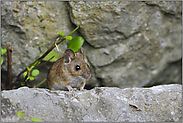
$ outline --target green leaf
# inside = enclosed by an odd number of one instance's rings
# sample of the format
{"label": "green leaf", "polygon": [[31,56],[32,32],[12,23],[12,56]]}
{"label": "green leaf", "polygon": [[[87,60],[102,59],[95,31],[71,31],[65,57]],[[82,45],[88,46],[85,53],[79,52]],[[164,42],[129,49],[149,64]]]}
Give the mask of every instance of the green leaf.
{"label": "green leaf", "polygon": [[[43,60],[48,61],[50,58],[52,58],[50,61],[50,62],[53,62],[59,59],[58,58],[59,58],[57,52],[52,50],[49,54],[47,54],[47,56]],[[43,53],[40,54],[43,55]],[[54,56],[54,57],[53,57]],[[53,57],[53,58],[52,57]]]}
{"label": "green leaf", "polygon": [[24,86],[25,84],[24,80],[22,83],[21,81],[21,86]]}
{"label": "green leaf", "polygon": [[16,114],[21,117],[25,116],[24,115],[23,112],[19,111],[17,111]]}
{"label": "green leaf", "polygon": [[33,69],[31,73],[32,75],[33,76],[37,76],[39,74],[39,70],[38,69],[34,69],[34,71]]}
{"label": "green leaf", "polygon": [[35,117],[33,117],[32,116],[31,121],[36,122],[42,122],[39,118]]}
{"label": "green leaf", "polygon": [[67,37],[63,37],[69,40],[72,40],[72,36],[65,36]]}
{"label": "green leaf", "polygon": [[64,37],[64,35],[63,31],[59,32],[59,31],[56,32]]}
{"label": "green leaf", "polygon": [[5,52],[6,54],[7,49],[5,47],[4,50],[1,46],[1,54],[2,56]]}
{"label": "green leaf", "polygon": [[60,33],[60,36],[61,34],[64,38],[64,34],[62,30]]}
{"label": "green leaf", "polygon": [[28,72],[26,70],[23,74],[24,78],[25,78]]}
{"label": "green leaf", "polygon": [[3,57],[1,57],[1,66],[3,62]]}
{"label": "green leaf", "polygon": [[68,41],[67,45],[69,49],[71,49],[75,52],[76,52],[80,49],[84,42],[84,38],[80,36],[77,36],[72,39],[73,40]]}
{"label": "green leaf", "polygon": [[31,80],[34,80],[34,77],[31,76],[27,77]]}

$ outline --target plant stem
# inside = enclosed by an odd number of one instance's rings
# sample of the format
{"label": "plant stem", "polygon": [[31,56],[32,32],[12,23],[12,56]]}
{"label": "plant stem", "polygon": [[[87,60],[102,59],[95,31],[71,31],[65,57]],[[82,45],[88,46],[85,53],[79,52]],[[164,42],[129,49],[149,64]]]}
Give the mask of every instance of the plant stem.
{"label": "plant stem", "polygon": [[37,85],[34,87],[38,87],[46,81],[46,78]]}
{"label": "plant stem", "polygon": [[5,88],[8,89],[12,88],[10,87],[11,85],[11,80],[12,74],[11,76],[12,72],[12,54],[13,48],[10,46],[8,46],[7,49],[7,71],[8,69],[7,76],[7,80],[5,84]]}
{"label": "plant stem", "polygon": [[[33,64],[34,67],[36,67],[42,59],[44,59],[47,55],[48,54],[56,47],[55,44],[56,42],[57,46],[59,44],[66,39],[65,37],[67,36],[63,37],[63,39],[62,39],[58,42],[57,42],[59,38],[57,38],[51,46],[44,54],[31,64],[29,66],[30,68]],[[25,69],[19,73],[17,77],[13,79],[12,84],[14,84],[16,80],[20,77],[20,75],[26,71],[27,69],[28,68]],[[83,23],[83,22],[73,30],[68,36],[69,36],[75,32]]]}

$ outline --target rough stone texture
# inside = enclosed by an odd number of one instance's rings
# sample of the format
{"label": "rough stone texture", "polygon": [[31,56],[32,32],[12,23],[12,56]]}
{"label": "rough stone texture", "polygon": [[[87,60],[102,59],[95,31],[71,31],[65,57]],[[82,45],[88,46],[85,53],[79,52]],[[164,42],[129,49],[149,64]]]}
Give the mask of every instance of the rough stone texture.
{"label": "rough stone texture", "polygon": [[[151,31],[158,34],[162,31],[158,29],[167,27],[173,17],[169,15],[164,15],[163,11],[181,17],[182,10],[182,1],[176,2],[158,2],[160,1],[154,2],[147,2],[147,4],[143,2],[125,1],[107,1],[103,2],[99,1],[87,2],[79,1],[81,2],[77,2],[71,1],[73,2],[69,2],[70,8],[71,21],[77,25],[79,25],[82,21],[86,23],[81,27],[80,32],[91,45],[95,47],[105,47],[119,42],[123,42],[130,37],[143,31],[147,31],[147,27]],[[177,25],[181,25],[181,18],[180,19]],[[163,19],[167,17],[171,19],[165,20]],[[152,34],[154,37],[159,35]],[[163,37],[158,36],[162,39]],[[173,25],[175,23],[170,23]],[[179,27],[179,31],[180,29],[182,27]],[[155,31],[159,30],[158,32]]]}
{"label": "rough stone texture", "polygon": [[[182,1],[150,1],[142,2],[128,1],[82,2],[84,1],[60,2],[56,1],[52,2],[34,1],[36,2],[1,2],[1,6],[2,10],[1,14],[2,22],[2,46],[3,48],[10,44],[14,47],[13,56],[13,76],[15,76],[28,65],[34,61],[38,57],[40,53],[45,51],[55,39],[57,36],[56,31],[64,31],[66,35],[74,29],[74,24],[78,25],[82,22],[84,22],[79,31],[85,39],[84,47],[86,52],[86,60],[90,65],[92,73],[92,77],[87,84],[88,87],[105,86],[116,86],[121,88],[130,87],[152,86],[152,85],[172,83],[181,83],[182,69],[182,56],[181,52],[182,48]],[[45,78],[50,66],[42,66],[40,74],[35,80],[36,82],[40,82]],[[60,58],[63,54],[63,52],[66,48],[66,42],[58,46],[62,49],[59,53]],[[2,67],[2,76],[5,77],[6,67],[6,61],[5,61]],[[80,34],[75,32],[73,36],[79,35]],[[6,55],[3,55],[4,59],[6,59]]]}
{"label": "rough stone texture", "polygon": [[[16,75],[24,69],[39,57],[40,53],[44,53],[48,49],[58,36],[57,31],[63,31],[66,36],[76,27],[71,23],[67,9],[67,2],[49,1],[33,1],[35,2],[30,1],[26,2],[20,1],[9,2],[1,1],[1,16],[2,30],[1,28],[2,36],[2,47],[4,48],[10,44],[14,50],[12,56],[13,61],[12,62],[12,71],[14,76]],[[59,45],[60,52],[57,51],[60,58],[62,56],[67,46],[65,41],[61,44],[63,45]],[[45,69],[41,72],[45,74],[40,76],[38,81],[42,81],[45,77],[50,66]],[[4,56],[5,61],[3,67],[2,65],[3,70],[6,70],[6,56]],[[75,36],[79,34],[77,32],[72,35]]]}
{"label": "rough stone texture", "polygon": [[80,2],[69,2],[71,21],[77,25],[81,22],[85,24],[80,28],[80,32],[89,43],[91,45],[85,46],[88,50],[87,56],[89,61],[94,68],[96,77],[101,80],[102,85],[109,86],[117,86],[123,88],[133,86],[144,86],[158,84],[155,80],[163,80],[167,80],[167,74],[172,75],[168,81],[161,81],[163,83],[181,83],[181,69],[182,53],[181,55],[182,45],[181,41],[182,39],[182,14],[182,2],[145,2],[124,1],[92,2]]}
{"label": "rough stone texture", "polygon": [[[46,89],[34,88],[23,87],[16,90],[2,91],[1,106],[1,117],[2,115],[1,121],[4,122],[17,122],[30,121],[31,117],[36,117],[40,119],[44,122],[46,121],[59,122],[63,121],[68,122],[97,122],[101,121],[106,122],[172,122],[176,121],[181,122],[182,120],[182,85],[174,84],[169,85],[164,85],[156,86],[149,88],[129,88],[121,89],[114,87],[97,87],[93,89],[84,92],[78,91],[73,92],[63,91],[50,91]],[[22,118],[15,115],[15,114],[17,110],[23,111],[24,117]]]}
{"label": "rough stone texture", "polygon": [[182,2],[178,1],[180,2],[176,1],[178,2],[170,1],[146,1],[145,3],[149,4],[147,5],[157,6],[161,9],[160,10],[166,13],[169,13],[175,15],[179,17],[181,17],[182,11],[182,5],[181,7]]}

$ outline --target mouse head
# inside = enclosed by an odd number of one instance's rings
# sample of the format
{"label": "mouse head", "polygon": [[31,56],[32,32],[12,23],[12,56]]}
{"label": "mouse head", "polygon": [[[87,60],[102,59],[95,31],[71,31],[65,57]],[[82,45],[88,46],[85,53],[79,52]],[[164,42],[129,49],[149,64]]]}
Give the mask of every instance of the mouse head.
{"label": "mouse head", "polygon": [[91,75],[89,67],[85,61],[84,58],[85,52],[84,54],[84,49],[81,47],[78,52],[74,53],[71,49],[67,49],[65,52],[65,56],[64,54],[65,60],[65,65],[67,69],[68,73],[71,77],[76,77],[81,76],[86,79],[89,79]]}

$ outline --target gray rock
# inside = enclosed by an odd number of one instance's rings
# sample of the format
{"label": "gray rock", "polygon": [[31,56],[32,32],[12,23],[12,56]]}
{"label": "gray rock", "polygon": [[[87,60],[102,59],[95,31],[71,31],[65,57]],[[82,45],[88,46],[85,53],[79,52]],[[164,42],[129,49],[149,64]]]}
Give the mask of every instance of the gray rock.
{"label": "gray rock", "polygon": [[[154,2],[115,1],[101,2],[69,2],[71,21],[77,25],[83,20],[84,24],[80,29],[80,32],[85,38],[90,45],[86,46],[87,51],[88,60],[94,68],[95,77],[100,80],[103,86],[117,86],[122,88],[136,86],[138,87],[152,85],[160,82],[156,82],[161,76],[161,80],[167,80],[167,74],[172,75],[168,81],[160,81],[165,84],[170,82],[177,83],[182,83],[181,76],[181,64],[176,63],[182,60],[181,49],[181,41],[182,29],[181,22],[182,24],[181,14],[182,2],[165,2],[167,1],[159,2],[160,1]],[[173,64],[178,64],[173,66],[173,70],[171,66]]]}
{"label": "gray rock", "polygon": [[[165,1],[161,2],[157,1],[155,2],[151,2],[143,3],[145,2],[123,1],[109,1],[101,2],[97,1],[89,2],[79,1],[81,2],[77,2],[71,1],[73,2],[69,2],[70,8],[70,14],[72,22],[78,25],[82,22],[85,24],[81,27],[80,31],[81,33],[90,44],[95,47],[104,47],[121,42],[126,42],[125,40],[134,35],[137,33],[141,33],[141,31],[146,30],[147,26],[152,28],[151,26],[155,27],[155,30],[152,31],[156,32],[156,30],[158,30],[159,25],[167,25],[161,22],[167,20],[163,20],[164,16],[159,10],[169,13],[181,16],[182,9],[182,2],[179,1],[175,2],[167,2]],[[152,6],[152,4],[157,4],[157,6]],[[180,21],[179,25],[182,22]]]}
{"label": "gray rock", "polygon": [[[79,25],[82,21],[84,23],[79,30],[82,35],[85,39],[84,47],[86,52],[86,60],[90,65],[92,73],[92,77],[87,83],[86,87],[107,86],[116,86],[121,88],[130,87],[152,86],[152,85],[172,83],[182,83],[181,74],[182,46],[181,42],[182,38],[182,1],[148,1],[144,2],[127,1],[83,2],[84,1],[59,2],[55,1],[51,2],[44,1],[26,2],[19,1],[7,2],[2,1],[1,6],[2,10],[1,14],[2,22],[2,46],[3,48],[10,44],[12,45],[13,49],[12,73],[13,77],[18,75],[18,73],[27,67],[31,63],[43,52],[49,47],[58,35],[57,35],[56,31],[64,31],[66,35],[73,30],[75,26],[72,24]],[[45,78],[51,65],[51,64],[40,68],[40,75],[35,78],[36,85]],[[6,73],[6,54],[3,56],[5,61],[2,66],[2,83],[5,83]],[[63,42],[59,47],[60,51],[58,53],[60,58],[62,56],[66,47],[66,42]],[[73,36],[79,35],[77,32]],[[35,85],[32,81],[29,83]]]}
{"label": "gray rock", "polygon": [[173,14],[179,17],[181,17],[182,9],[182,2],[180,1],[175,1],[177,2],[171,1],[146,1],[145,3],[149,5],[156,6],[158,6],[160,9],[161,10],[167,13]]}
{"label": "gray rock", "polygon": [[[2,1],[1,4],[1,10],[2,36],[2,41],[1,43],[3,48],[7,47],[10,43],[14,50],[12,54],[12,75],[16,76],[24,69],[33,62],[39,57],[40,53],[44,53],[53,43],[58,36],[57,31],[63,31],[67,35],[74,30],[75,26],[71,23],[69,15],[67,11],[67,2],[51,1],[33,1],[35,2],[29,1],[28,2],[22,1],[16,1],[12,2]],[[66,41],[59,45],[60,53],[55,48],[54,50],[58,52],[59,57],[61,57],[67,47]],[[43,70],[44,75],[40,75],[37,81],[42,81],[45,77],[50,66]],[[5,61],[2,66],[2,70],[7,70],[6,59],[6,55],[3,55]],[[76,36],[79,33],[75,32],[72,36]]]}
{"label": "gray rock", "polygon": [[97,47],[105,47],[119,42],[123,42],[124,40],[132,35],[136,34],[139,30],[144,24],[147,19],[143,17],[147,16],[144,11],[143,4],[145,3],[140,2],[136,2],[112,1],[98,2],[100,1],[85,2],[83,1],[77,2],[71,1],[73,2],[69,2],[70,8],[70,14],[72,22],[76,24],[77,26],[80,22],[84,22],[84,24],[81,28],[80,31],[81,33],[84,37],[92,46]]}
{"label": "gray rock", "polygon": [[[71,92],[65,91],[51,91],[46,89],[34,88],[22,87],[16,90],[2,91],[1,106],[2,111],[1,112],[2,116],[1,121],[4,122],[11,122],[30,121],[31,117],[36,117],[45,122],[47,121],[58,122],[64,121],[67,122],[125,122],[180,122],[182,119],[182,85],[174,84],[166,85],[156,86],[149,88],[129,88],[121,89],[114,87],[97,87],[91,90],[88,90],[84,92],[78,91]],[[16,115],[16,110],[23,111],[24,117],[22,118]]]}

